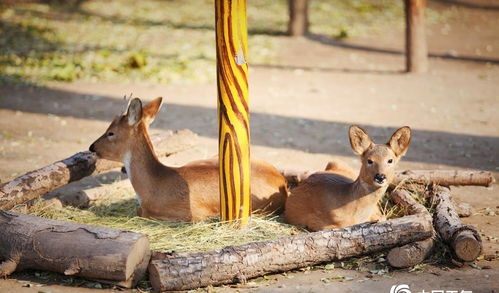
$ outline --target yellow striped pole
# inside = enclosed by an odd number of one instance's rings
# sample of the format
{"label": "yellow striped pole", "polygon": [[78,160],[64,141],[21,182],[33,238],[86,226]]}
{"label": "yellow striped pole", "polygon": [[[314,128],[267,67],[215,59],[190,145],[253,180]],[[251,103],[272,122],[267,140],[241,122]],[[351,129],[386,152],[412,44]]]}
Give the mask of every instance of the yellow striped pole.
{"label": "yellow striped pole", "polygon": [[226,221],[240,220],[241,225],[245,225],[251,217],[250,170],[250,145],[248,99],[248,91],[247,38],[246,5],[246,0],[215,0],[217,73],[219,136],[220,188],[221,220]]}

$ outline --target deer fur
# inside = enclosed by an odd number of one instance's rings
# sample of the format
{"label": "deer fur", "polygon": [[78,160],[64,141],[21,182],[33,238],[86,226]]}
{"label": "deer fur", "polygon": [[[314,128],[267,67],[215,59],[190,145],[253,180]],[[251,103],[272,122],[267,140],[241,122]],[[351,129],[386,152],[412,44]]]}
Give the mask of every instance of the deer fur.
{"label": "deer fur", "polygon": [[395,167],[400,159],[407,151],[410,143],[411,133],[410,128],[406,126],[399,129],[394,133],[386,145],[375,145],[366,131],[357,126],[351,126],[349,130],[350,143],[354,153],[360,156],[362,166],[358,175],[347,165],[339,161],[331,162],[326,166],[326,171],[314,173],[292,190],[285,207],[285,220],[290,224],[302,226],[314,231],[344,227],[366,222],[386,220],[378,205],[378,204],[394,176]]}
{"label": "deer fur", "polygon": [[[114,119],[104,134],[90,146],[90,151],[96,152],[99,157],[124,163],[127,173],[139,200],[138,216],[173,221],[199,221],[206,218],[219,215],[220,204],[219,185],[219,166],[218,159],[214,159],[195,161],[178,168],[165,166],[158,159],[155,153],[148,134],[149,125],[154,119],[162,105],[162,98],[157,98],[143,107],[139,98],[131,100],[125,112]],[[283,176],[272,166],[264,161],[252,160],[251,165],[251,194],[253,210],[262,210],[266,212],[279,212],[283,209],[287,195],[286,182]]]}

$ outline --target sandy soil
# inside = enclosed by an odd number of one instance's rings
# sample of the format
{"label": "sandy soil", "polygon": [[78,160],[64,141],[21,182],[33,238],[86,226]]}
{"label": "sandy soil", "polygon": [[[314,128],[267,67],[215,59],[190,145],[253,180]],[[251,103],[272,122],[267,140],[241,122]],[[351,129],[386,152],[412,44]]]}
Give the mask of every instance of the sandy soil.
{"label": "sandy soil", "polygon": [[[252,154],[284,168],[322,169],[331,158],[340,157],[358,168],[359,164],[350,149],[347,137],[347,127],[352,124],[363,125],[377,142],[385,142],[396,127],[409,124],[414,130],[411,148],[398,169],[476,169],[492,171],[497,178],[499,166],[499,7],[495,1],[443,1],[439,4],[429,3],[436,8],[450,9],[449,3],[463,3],[454,7],[458,16],[447,24],[429,25],[430,73],[422,75],[403,74],[404,65],[402,32],[396,31],[339,43],[321,36],[294,39],[276,37],[280,46],[278,66],[252,64],[250,72]],[[131,92],[148,100],[160,95],[166,98],[167,106],[152,127],[156,129],[174,129],[189,128],[202,136],[202,143],[186,155],[171,159],[171,164],[181,164],[191,160],[210,157],[216,153],[217,134],[215,84],[176,85],[55,83],[42,88],[4,85],[0,87],[0,180],[4,182],[18,175],[86,149],[105,129],[110,121],[123,107],[122,96]],[[472,290],[476,292],[497,292],[499,285],[499,261],[480,261],[476,264],[484,270],[469,267],[448,269],[429,265],[419,272],[396,271],[385,275],[366,278],[366,273],[340,269],[294,273],[287,277],[280,275],[273,276],[267,281],[234,288],[216,288],[217,291],[296,292],[387,292],[393,284],[409,284],[414,292],[422,290]],[[470,203],[477,214],[463,220],[478,227],[484,235],[484,253],[499,254],[499,192],[496,184],[489,188],[452,188],[457,200]],[[21,287],[25,275],[18,274],[0,282],[0,292],[99,292],[94,290],[56,285],[46,286],[42,279],[29,280],[35,287]],[[320,279],[338,275],[354,277],[352,281],[324,283]],[[484,208],[490,208],[496,215],[483,215]]]}

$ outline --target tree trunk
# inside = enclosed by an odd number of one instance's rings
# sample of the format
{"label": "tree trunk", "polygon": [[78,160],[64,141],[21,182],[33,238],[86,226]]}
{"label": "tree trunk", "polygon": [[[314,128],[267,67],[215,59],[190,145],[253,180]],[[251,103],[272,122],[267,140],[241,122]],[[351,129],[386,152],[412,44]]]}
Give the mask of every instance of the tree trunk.
{"label": "tree trunk", "polygon": [[392,185],[397,185],[404,181],[408,181],[425,185],[436,184],[442,186],[480,186],[489,187],[494,182],[494,178],[491,172],[483,171],[470,171],[448,170],[405,170],[407,171],[398,172],[393,180]]}
{"label": "tree trunk", "polygon": [[340,229],[301,234],[289,237],[268,241],[251,243],[240,246],[230,246],[220,250],[195,253],[154,253],[149,268],[149,275],[152,285],[156,292],[161,292],[171,290],[187,290],[205,286],[236,282],[266,274],[290,270],[307,266],[371,253],[420,240],[426,239],[431,236],[433,230],[431,217],[427,211],[419,214],[415,208],[415,214],[379,223],[365,223]]}
{"label": "tree trunk", "polygon": [[464,225],[460,220],[453,203],[452,204],[450,190],[445,187],[436,187],[433,195],[433,199],[436,203],[435,212],[435,225],[436,229],[444,241],[450,245],[457,260],[463,262],[467,262],[474,261],[479,255],[482,249],[482,242],[478,232],[475,227],[468,225]]}
{"label": "tree trunk", "polygon": [[308,0],[288,0],[289,14],[288,35],[293,36],[302,36],[308,33],[308,28],[309,24],[308,17]]}
{"label": "tree trunk", "polygon": [[0,276],[5,276],[17,271],[28,269],[36,269],[50,271],[113,283],[125,287],[130,288],[143,278],[150,258],[149,242],[146,236],[128,231],[63,222],[0,210],[0,257],[3,261],[0,265]]}
{"label": "tree trunk", "polygon": [[[1,185],[0,188],[0,210],[7,210],[17,205],[40,196],[57,188],[90,175],[104,172],[123,165],[120,163],[97,158],[96,154],[88,151],[75,154],[71,157],[25,174]],[[156,144],[156,151],[159,156],[166,156],[193,146],[192,141],[197,139],[197,135],[188,130],[181,130],[152,137],[152,141]]]}
{"label": "tree trunk", "polygon": [[426,5],[426,0],[404,0],[405,6],[406,28],[406,68],[407,72],[418,73],[425,73],[428,69],[428,53],[425,30],[425,18],[424,13]]}
{"label": "tree trunk", "polygon": [[[404,182],[410,182],[427,185],[434,184],[445,186],[480,186],[489,187],[494,182],[494,178],[491,172],[483,171],[471,171],[449,170],[407,170],[405,171],[397,172],[396,175],[391,184],[395,186]],[[314,172],[303,170],[298,170],[284,169],[279,171],[291,186],[295,186],[310,176]]]}
{"label": "tree trunk", "polygon": [[[405,268],[413,266],[423,262],[430,254],[434,245],[434,240],[432,236],[427,239],[414,242],[398,247],[392,248],[389,252],[387,258],[390,265],[397,268]],[[414,200],[406,190],[395,190],[391,195],[391,200],[402,207],[409,209],[409,212],[414,213],[425,214],[431,218],[430,214],[425,207]]]}

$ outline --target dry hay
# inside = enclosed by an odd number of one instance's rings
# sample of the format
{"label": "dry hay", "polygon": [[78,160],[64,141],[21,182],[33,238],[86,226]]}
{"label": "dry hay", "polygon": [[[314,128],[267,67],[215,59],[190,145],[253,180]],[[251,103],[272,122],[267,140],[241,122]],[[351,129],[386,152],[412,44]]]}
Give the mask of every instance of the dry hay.
{"label": "dry hay", "polygon": [[153,250],[185,252],[192,251],[205,251],[222,248],[229,245],[240,245],[255,241],[268,240],[300,233],[305,230],[284,223],[279,216],[273,216],[253,215],[252,220],[248,226],[242,229],[235,229],[230,225],[220,222],[218,218],[212,218],[198,223],[170,222],[143,218],[136,216],[137,202],[132,189],[116,188],[113,192],[94,201],[88,209],[81,209],[69,206],[61,207],[39,200],[29,207],[19,206],[14,209],[18,211],[45,218],[91,225],[109,227],[132,231],[144,234],[148,236]]}
{"label": "dry hay", "polygon": [[[64,207],[58,207],[39,200],[29,207],[23,206],[15,207],[19,211],[46,218],[92,225],[110,227],[142,233],[148,236],[153,250],[184,252],[199,251],[205,251],[222,248],[231,245],[240,245],[255,241],[269,240],[307,232],[303,229],[284,223],[282,217],[254,215],[249,225],[242,229],[235,229],[226,223],[220,222],[218,218],[212,218],[198,223],[170,222],[143,218],[136,216],[137,202],[132,188],[116,188],[110,193],[93,202],[87,210],[68,206]],[[375,270],[383,273],[389,271],[385,258],[385,252],[374,255],[355,258],[336,264],[336,267],[363,270],[367,267],[370,272],[375,265]],[[408,190],[415,199],[432,211],[433,203],[424,196],[429,187],[417,184],[406,183],[396,187]],[[389,199],[389,193],[387,193],[380,202],[380,207],[387,219],[391,219],[404,216],[408,214],[406,209],[392,203]],[[448,264],[449,256],[449,249],[437,237],[436,246],[433,255],[425,262],[433,264]],[[323,266],[317,266],[318,270]]]}

